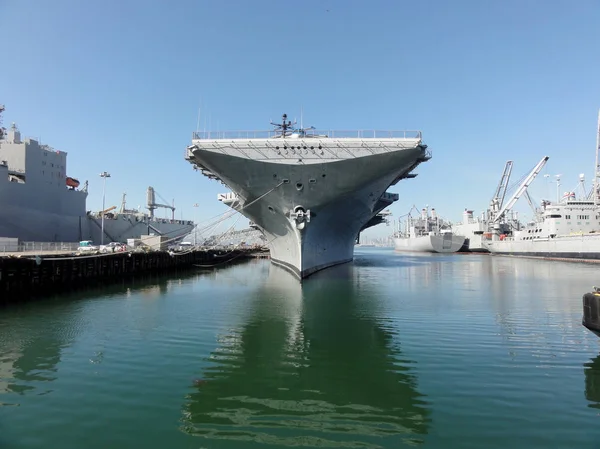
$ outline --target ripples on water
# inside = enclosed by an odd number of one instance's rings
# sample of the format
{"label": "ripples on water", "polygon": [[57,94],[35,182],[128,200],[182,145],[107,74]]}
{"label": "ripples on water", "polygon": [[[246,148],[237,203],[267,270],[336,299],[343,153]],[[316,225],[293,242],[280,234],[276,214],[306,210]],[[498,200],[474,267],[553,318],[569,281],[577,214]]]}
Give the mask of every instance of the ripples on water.
{"label": "ripples on water", "polygon": [[318,273],[301,285],[291,275],[263,260],[175,279],[117,285],[107,290],[64,297],[0,310],[0,447],[108,448],[113,447],[231,448],[269,446],[376,448],[408,447],[471,448],[589,448],[600,446],[600,362],[598,338],[581,327],[581,295],[595,283],[596,266],[473,255],[401,255],[385,250],[360,250],[354,262]]}

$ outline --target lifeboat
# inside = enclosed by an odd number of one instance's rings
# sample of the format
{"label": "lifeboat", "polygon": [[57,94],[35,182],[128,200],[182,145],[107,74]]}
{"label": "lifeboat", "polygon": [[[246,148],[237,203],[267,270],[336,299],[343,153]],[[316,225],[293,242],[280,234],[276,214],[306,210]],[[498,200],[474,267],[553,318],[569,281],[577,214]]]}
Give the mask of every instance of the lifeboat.
{"label": "lifeboat", "polygon": [[69,177],[67,177],[66,180],[66,184],[68,187],[77,188],[80,184],[80,183],[77,179]]}

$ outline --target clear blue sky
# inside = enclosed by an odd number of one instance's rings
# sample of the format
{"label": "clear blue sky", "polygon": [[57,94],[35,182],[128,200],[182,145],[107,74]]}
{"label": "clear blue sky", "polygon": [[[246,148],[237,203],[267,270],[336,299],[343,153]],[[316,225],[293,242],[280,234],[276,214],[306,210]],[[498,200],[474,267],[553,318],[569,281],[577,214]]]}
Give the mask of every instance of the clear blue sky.
{"label": "clear blue sky", "polygon": [[[68,175],[89,181],[88,209],[99,210],[103,188],[98,173],[107,170],[112,176],[107,183],[107,205],[118,205],[122,192],[127,191],[129,206],[143,205],[148,184],[167,200],[175,199],[178,217],[194,218],[193,203],[200,203],[197,219],[213,216],[228,209],[215,198],[225,187],[200,175],[182,158],[198,120],[198,108],[202,102],[201,127],[216,129],[269,129],[268,122],[284,113],[297,118],[303,106],[305,124],[330,129],[421,129],[434,158],[417,169],[418,178],[401,182],[389,190],[402,196],[390,210],[398,217],[412,206],[432,205],[445,217],[458,221],[465,207],[480,211],[488,205],[506,160],[515,160],[514,179],[529,169],[544,155],[551,156],[544,174],[563,174],[563,190],[576,186],[579,172],[592,181],[598,109],[600,105],[600,4],[597,0],[415,1],[220,1],[176,0],[172,2],[55,0],[0,0],[0,37],[4,45],[0,73],[0,104],[5,103],[4,126],[15,120],[26,136],[41,137],[43,142],[68,153]],[[531,190],[536,201],[557,191],[540,175]],[[371,233],[388,234],[391,228],[380,226]],[[529,211],[523,199],[518,209]]]}

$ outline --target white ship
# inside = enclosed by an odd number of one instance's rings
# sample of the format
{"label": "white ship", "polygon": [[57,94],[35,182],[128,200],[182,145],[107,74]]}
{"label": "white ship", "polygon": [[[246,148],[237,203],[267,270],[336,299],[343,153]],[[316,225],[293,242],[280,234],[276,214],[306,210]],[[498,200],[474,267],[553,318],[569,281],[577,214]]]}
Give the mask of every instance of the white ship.
{"label": "white ship", "polygon": [[400,251],[441,253],[453,253],[461,250],[466,240],[465,236],[454,234],[449,223],[440,218],[433,207],[430,214],[428,208],[423,208],[419,218],[408,217],[405,224],[405,231],[398,230],[394,236],[394,244],[395,250]]}
{"label": "white ship", "polygon": [[[101,233],[101,214],[88,214],[86,210],[86,202],[88,194],[88,182],[83,183],[82,188],[78,179],[67,176],[67,153],[39,143],[36,139],[23,138],[14,122],[7,132],[0,131],[0,237],[16,238],[22,242],[77,242],[83,240],[92,240],[98,244],[102,242]],[[129,238],[138,238],[144,234],[152,233],[168,236],[174,242],[190,233],[194,226],[192,221],[154,218],[150,208],[150,214],[145,214],[138,211],[122,211],[111,216],[106,213],[104,222],[105,244],[110,241],[125,242]],[[5,108],[0,106],[0,115]]]}
{"label": "white ship", "polygon": [[464,209],[462,223],[456,223],[452,225],[452,229],[455,233],[466,236],[464,251],[475,252],[488,252],[486,242],[491,240],[493,232],[498,235],[509,236],[514,232],[520,230],[522,226],[518,218],[518,214],[511,209],[521,196],[525,195],[531,207],[535,209],[533,202],[526,189],[545,165],[549,158],[545,155],[523,179],[519,186],[506,202],[504,201],[509,188],[508,184],[512,171],[513,161],[507,161],[501,178],[487,210],[478,217],[474,217],[472,210]]}
{"label": "white ship", "polygon": [[361,230],[380,221],[379,212],[398,199],[398,195],[385,192],[387,188],[402,179],[416,176],[410,172],[430,157],[419,131],[342,131],[316,132],[313,127],[296,129],[284,114],[282,124],[274,124],[274,131],[261,131],[209,133],[198,132],[193,134],[192,145],[188,146],[186,159],[208,177],[220,180],[234,192],[222,196],[224,202],[251,220],[265,235],[270,251],[272,262],[285,267],[302,279],[319,270],[352,260],[354,245]]}
{"label": "white ship", "polygon": [[584,178],[580,176],[580,184],[583,188],[584,194],[581,198],[577,199],[574,192],[565,192],[562,199],[553,204],[543,200],[541,210],[534,220],[526,225],[522,230],[514,232],[512,236],[506,236],[493,233],[491,241],[483,243],[491,253],[509,255],[554,258],[585,259],[600,259],[600,167],[599,163],[600,143],[600,114],[599,112],[594,186],[589,193],[585,193]]}

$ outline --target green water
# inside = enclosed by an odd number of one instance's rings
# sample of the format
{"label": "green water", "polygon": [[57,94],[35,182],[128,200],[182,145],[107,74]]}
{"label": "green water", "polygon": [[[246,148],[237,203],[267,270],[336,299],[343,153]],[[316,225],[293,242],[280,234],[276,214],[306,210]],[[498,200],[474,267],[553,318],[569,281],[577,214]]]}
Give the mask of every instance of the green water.
{"label": "green water", "polygon": [[597,266],[472,255],[430,256],[402,256],[387,250],[365,248],[356,253],[356,262],[321,272],[300,285],[294,278],[265,260],[148,283],[127,284],[0,309],[0,448],[239,448],[262,447],[401,448],[600,448],[600,340],[581,326],[581,295],[599,280]]}

